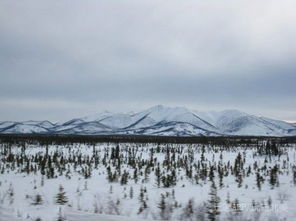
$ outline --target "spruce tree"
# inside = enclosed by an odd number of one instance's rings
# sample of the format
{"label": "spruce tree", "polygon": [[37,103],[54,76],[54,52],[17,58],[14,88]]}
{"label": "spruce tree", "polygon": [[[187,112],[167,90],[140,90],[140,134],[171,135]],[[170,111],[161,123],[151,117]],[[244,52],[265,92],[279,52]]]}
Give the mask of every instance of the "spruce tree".
{"label": "spruce tree", "polygon": [[129,194],[130,199],[132,199],[134,194],[133,187],[131,185],[130,189]]}
{"label": "spruce tree", "polygon": [[156,169],[155,169],[156,183],[157,187],[159,188],[161,184],[161,173],[159,165],[158,165]]}
{"label": "spruce tree", "polygon": [[56,204],[63,205],[67,203],[68,202],[68,198],[67,198],[66,194],[62,185],[60,185],[59,188],[59,192],[56,196],[55,199],[56,197]]}
{"label": "spruce tree", "polygon": [[210,198],[208,202],[207,210],[208,218],[210,221],[214,221],[217,220],[217,216],[220,214],[219,209],[219,205],[220,199],[217,194],[217,188],[214,181],[213,180],[211,187],[210,194],[209,192]]}
{"label": "spruce tree", "polygon": [[42,196],[39,194],[37,194],[34,198],[32,204],[33,205],[42,205],[43,201]]}
{"label": "spruce tree", "polygon": [[270,180],[269,180],[272,187],[273,188],[277,183],[278,185],[278,177],[277,172],[278,174],[278,168],[276,164],[271,170],[270,173]]}
{"label": "spruce tree", "polygon": [[186,220],[191,220],[189,221],[193,220],[194,210],[194,203],[193,199],[190,199],[187,204],[183,210],[182,217],[182,221],[183,219]]}
{"label": "spruce tree", "polygon": [[166,214],[167,206],[165,201],[165,197],[164,194],[161,194],[161,199],[157,207],[160,209],[160,218],[164,220],[166,219]]}

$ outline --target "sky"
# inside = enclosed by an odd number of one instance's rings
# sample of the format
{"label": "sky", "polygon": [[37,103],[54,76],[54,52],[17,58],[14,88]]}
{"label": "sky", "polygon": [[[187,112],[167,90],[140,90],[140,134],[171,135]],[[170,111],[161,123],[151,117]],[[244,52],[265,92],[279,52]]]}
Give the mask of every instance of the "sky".
{"label": "sky", "polygon": [[264,116],[296,123],[296,0],[183,0],[110,0],[106,1],[98,0],[43,0],[29,0],[25,1],[9,0],[0,0],[0,121],[45,120],[58,121],[95,114],[107,110],[116,112],[137,111],[159,104],[170,106],[182,106],[197,110],[213,110],[236,109],[260,116]]}

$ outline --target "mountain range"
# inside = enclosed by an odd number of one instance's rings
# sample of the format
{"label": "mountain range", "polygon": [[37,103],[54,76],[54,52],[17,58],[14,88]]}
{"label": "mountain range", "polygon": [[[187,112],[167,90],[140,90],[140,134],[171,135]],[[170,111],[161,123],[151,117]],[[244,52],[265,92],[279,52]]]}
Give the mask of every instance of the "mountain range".
{"label": "mountain range", "polygon": [[38,133],[36,134],[70,134],[93,135],[106,135],[119,134],[142,135],[173,136],[223,136],[230,135],[253,136],[296,136],[296,124],[286,122],[263,117],[254,116],[237,110],[211,111],[206,112],[190,110],[184,107],[167,107],[162,105],[158,105],[140,112],[118,113],[104,112],[96,115],[73,119],[65,122],[57,123],[53,123],[49,121],[28,121],[18,122],[6,121],[0,122],[0,133],[5,134]]}

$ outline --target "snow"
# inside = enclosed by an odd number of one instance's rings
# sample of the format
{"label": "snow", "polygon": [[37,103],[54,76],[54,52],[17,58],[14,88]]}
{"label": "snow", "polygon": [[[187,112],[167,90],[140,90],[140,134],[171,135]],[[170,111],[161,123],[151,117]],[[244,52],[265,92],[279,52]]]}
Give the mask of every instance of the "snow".
{"label": "snow", "polygon": [[11,126],[15,124],[15,122],[7,121],[3,121],[5,122],[0,122],[0,129],[4,129]]}
{"label": "snow", "polygon": [[133,124],[140,120],[141,118],[142,117],[138,115],[122,114],[116,114],[112,116],[110,116],[108,117],[99,121],[99,122],[112,128],[123,128],[128,127]]}
{"label": "snow", "polygon": [[149,114],[149,117],[156,121],[156,122],[163,121],[170,121],[174,120],[177,116],[185,114],[189,112],[189,110],[183,107],[176,107],[170,108],[172,107],[166,107],[162,105],[157,105],[143,112]]}
{"label": "snow", "polygon": [[261,118],[264,122],[265,123],[267,122],[271,124],[271,126],[277,127],[278,128],[287,130],[291,129],[295,129],[295,125],[288,123],[283,121],[275,120],[268,118],[264,117],[260,117],[260,120]]}
{"label": "snow", "polygon": [[38,125],[34,125],[22,123],[15,123],[14,125],[7,128],[6,127],[4,131],[1,132],[8,133],[47,133],[48,131],[48,129],[41,127]]}
{"label": "snow", "polygon": [[[16,170],[11,170],[7,168],[1,177],[0,199],[4,200],[0,205],[1,220],[15,221],[20,220],[34,220],[39,217],[44,221],[52,221],[57,219],[60,209],[63,216],[70,221],[89,221],[100,220],[109,221],[142,220],[153,219],[158,210],[157,205],[161,193],[171,192],[174,188],[176,200],[184,206],[189,199],[193,198],[195,203],[199,204],[207,200],[210,189],[210,181],[200,181],[199,185],[186,178],[181,168],[178,173],[178,184],[172,188],[156,187],[153,172],[150,176],[148,182],[142,183],[141,178],[137,184],[131,179],[126,186],[118,183],[109,183],[106,178],[105,169],[101,164],[97,168],[93,168],[92,176],[86,180],[79,172],[85,167],[79,167],[70,173],[71,178],[66,178],[64,174],[52,179],[45,178],[42,185],[42,176],[39,172],[26,174]],[[266,180],[260,192],[255,185],[255,174],[253,173],[248,177],[244,178],[242,187],[238,187],[235,177],[231,174],[224,178],[224,186],[217,190],[221,199],[220,208],[223,216],[229,212],[229,208],[225,201],[229,193],[231,200],[239,199],[241,205],[245,205],[247,213],[253,200],[266,203],[267,199],[271,198],[275,208],[271,210],[265,209],[262,213],[263,220],[267,220],[274,212],[280,219],[294,220],[296,213],[294,206],[296,202],[296,195],[295,186],[291,182],[292,176],[287,167],[279,177],[280,183],[278,187],[271,188]],[[206,150],[205,158],[214,164],[219,162],[221,152],[225,165],[229,161],[232,166],[239,151],[246,156],[245,169],[256,161],[259,168],[265,165],[272,166],[276,164],[283,165],[288,158],[291,166],[296,164],[296,145],[286,148],[287,153],[280,158],[272,157],[266,164],[264,156],[254,156],[255,147],[235,147],[229,150],[217,151],[219,147]],[[94,147],[81,144],[75,144],[71,146],[49,146],[49,155],[55,152],[62,153],[65,159],[75,154],[82,154],[83,159],[93,154],[93,147],[101,157],[116,144],[99,144]],[[138,214],[139,202],[139,190],[143,187],[147,187],[148,204],[150,209],[147,217]],[[99,207],[102,206],[106,209],[109,202],[117,199],[121,200],[120,215],[113,214],[112,210],[105,210],[102,214],[94,213],[94,203],[97,202]],[[144,160],[149,158],[148,150],[152,147],[156,148],[154,144],[130,144],[126,143],[119,146],[140,147],[137,156]],[[201,158],[200,145],[182,145],[170,144],[169,148],[185,148],[181,156],[186,155],[190,149],[194,148],[194,159],[197,160]],[[54,198],[58,191],[59,185],[63,185],[69,201],[68,205],[60,206],[55,204]],[[25,156],[43,155],[46,149],[38,145],[28,145],[25,152]],[[43,204],[36,206],[32,205],[33,197],[38,193],[43,197]],[[14,198],[11,204],[6,192],[12,184],[14,191]],[[134,187],[134,199],[125,198],[124,194],[128,193],[130,187]],[[161,152],[154,155],[161,163],[165,158],[165,153]],[[20,153],[21,147],[14,146],[11,153]],[[132,173],[133,169],[127,165],[122,165],[122,170],[127,170]],[[177,220],[182,210],[180,209],[171,220]],[[110,194],[110,185],[113,189]],[[216,180],[218,184],[218,176]]]}
{"label": "snow", "polygon": [[99,221],[97,220],[106,221],[139,221],[144,220],[149,221],[148,219],[134,218],[125,216],[115,215],[96,214],[85,212],[77,211],[67,208],[65,212],[65,215],[69,221]]}
{"label": "snow", "polygon": [[[87,169],[86,165],[76,165],[75,170],[72,163],[66,164],[70,171],[70,178],[60,174],[56,171],[57,177],[49,180],[39,172],[27,174],[14,162],[12,167],[6,167],[1,175],[0,186],[0,220],[10,221],[25,220],[35,220],[39,217],[44,221],[55,221],[60,213],[70,221],[87,221],[102,220],[106,221],[145,220],[152,220],[159,219],[157,205],[160,199],[160,194],[175,191],[175,199],[184,206],[191,198],[198,205],[208,200],[210,189],[210,182],[200,180],[198,184],[187,178],[184,170],[180,168],[177,170],[178,180],[176,186],[167,188],[156,186],[154,172],[151,173],[147,182],[142,182],[143,177],[140,176],[137,183],[131,178],[125,186],[117,182],[113,183],[108,182],[105,168],[100,162],[97,168],[91,162],[88,166],[92,168],[91,177],[85,179],[81,173],[82,169]],[[223,150],[218,147],[206,147],[205,158],[207,164],[216,164],[220,163],[233,165],[239,152],[245,156],[245,168],[252,167],[255,161],[259,168],[265,167],[270,168],[277,164],[283,172],[279,174],[279,186],[271,188],[267,179],[262,185],[262,189],[258,190],[256,186],[256,179],[254,171],[250,176],[244,177],[242,187],[238,187],[235,177],[231,173],[223,179],[224,186],[218,188],[218,194],[221,199],[220,206],[222,216],[226,216],[229,211],[229,207],[226,203],[227,194],[230,195],[231,200],[238,199],[242,206],[246,206],[246,215],[254,215],[250,208],[253,200],[266,204],[268,198],[272,198],[272,203],[275,208],[262,210],[262,220],[268,220],[270,216],[275,216],[283,220],[295,220],[296,214],[294,207],[296,200],[295,186],[292,182],[292,170],[296,162],[296,144],[282,148],[286,152],[280,157],[274,156],[268,157],[256,155],[256,147],[237,146]],[[61,145],[48,145],[48,155],[62,154],[64,160],[80,154],[83,160],[93,157],[93,150],[97,151],[96,155],[102,159],[106,152],[110,152],[117,144],[104,143],[90,146],[85,144]],[[22,146],[12,146],[11,153],[28,156],[26,158],[34,160],[34,156],[44,156],[46,147],[38,145],[26,145],[25,152],[21,152]],[[195,162],[201,158],[201,145],[165,144],[167,145],[159,145],[163,148],[184,148],[184,151],[176,158],[187,156],[189,151],[193,150]],[[130,147],[139,148],[135,156],[142,160],[147,160],[150,156],[148,151],[152,148],[156,148],[156,144],[144,144],[122,143],[121,148]],[[148,206],[147,214],[138,214],[139,204],[139,192],[142,187],[147,188]],[[56,205],[54,199],[61,184],[64,188],[69,201],[67,205]],[[166,154],[165,152],[155,153],[154,157],[161,163],[161,169],[165,170],[163,164]],[[107,205],[120,199],[119,215]],[[43,201],[42,205],[32,205],[35,194],[41,194]],[[121,171],[128,170],[132,175],[134,168],[126,164],[122,164]],[[178,220],[183,209],[175,209],[175,213],[171,220]],[[99,207],[104,207],[103,212],[94,213],[94,203]],[[134,198],[124,197],[133,186]],[[12,201],[7,192],[12,185],[14,192]],[[0,157],[0,166],[4,166],[2,162],[4,156],[3,151]],[[216,173],[215,179],[218,186],[219,181]],[[114,172],[116,167],[110,163]],[[123,157],[127,153],[122,150]],[[0,150],[3,150],[4,146],[0,146]],[[109,190],[112,185],[112,191]]]}

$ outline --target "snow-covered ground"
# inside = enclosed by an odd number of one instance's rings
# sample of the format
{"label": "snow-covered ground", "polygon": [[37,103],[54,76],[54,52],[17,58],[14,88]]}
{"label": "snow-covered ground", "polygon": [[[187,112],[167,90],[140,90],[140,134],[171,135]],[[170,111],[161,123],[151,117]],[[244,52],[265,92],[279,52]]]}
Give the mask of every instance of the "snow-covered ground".
{"label": "snow-covered ground", "polygon": [[81,221],[104,220],[108,221],[159,220],[205,220],[209,219],[216,220],[296,220],[296,148],[295,144],[276,146],[280,153],[265,154],[266,144],[261,144],[254,146],[225,146],[166,144],[162,145],[152,144],[135,144],[131,143],[115,144],[106,143],[93,145],[81,144],[53,145],[22,144],[18,145],[0,144],[0,220],[10,221],[21,220],[35,220],[49,221],[58,220]]}

